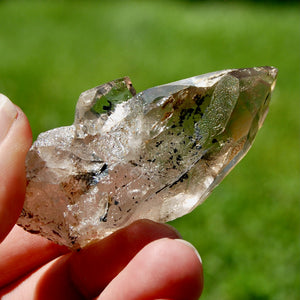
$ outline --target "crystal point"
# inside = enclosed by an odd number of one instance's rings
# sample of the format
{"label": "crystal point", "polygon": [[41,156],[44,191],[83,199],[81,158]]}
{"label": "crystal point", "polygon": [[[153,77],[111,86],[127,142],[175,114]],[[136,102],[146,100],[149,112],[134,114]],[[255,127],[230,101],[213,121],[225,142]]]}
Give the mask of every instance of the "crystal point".
{"label": "crystal point", "polygon": [[252,144],[258,130],[262,125],[267,112],[271,94],[275,85],[277,70],[271,67],[225,70],[193,77],[175,82],[151,88],[136,94],[128,77],[121,78],[82,93],[77,103],[74,125],[58,128],[40,134],[28,153],[26,163],[28,184],[25,203],[18,224],[28,231],[40,234],[57,243],[65,245],[72,249],[77,249],[102,238],[137,219],[146,218],[161,222],[169,221],[188,213],[205,200],[210,193],[247,152]]}

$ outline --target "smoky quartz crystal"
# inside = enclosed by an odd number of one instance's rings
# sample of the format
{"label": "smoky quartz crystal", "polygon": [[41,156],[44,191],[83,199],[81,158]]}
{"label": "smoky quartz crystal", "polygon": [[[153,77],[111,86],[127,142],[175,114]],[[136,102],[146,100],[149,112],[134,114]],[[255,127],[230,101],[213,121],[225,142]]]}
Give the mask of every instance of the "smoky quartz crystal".
{"label": "smoky quartz crystal", "polygon": [[272,67],[257,67],[245,69],[230,69],[202,75],[155,87],[136,94],[128,77],[115,80],[84,92],[80,95],[76,108],[74,125],[54,129],[40,134],[28,153],[26,163],[28,181],[25,204],[18,222],[27,231],[39,234],[59,244],[65,245],[71,249],[78,249],[100,239],[138,219],[145,218],[160,222],[172,220],[188,213],[204,201],[210,193],[248,151],[267,114],[270,97],[276,82],[277,70]]}

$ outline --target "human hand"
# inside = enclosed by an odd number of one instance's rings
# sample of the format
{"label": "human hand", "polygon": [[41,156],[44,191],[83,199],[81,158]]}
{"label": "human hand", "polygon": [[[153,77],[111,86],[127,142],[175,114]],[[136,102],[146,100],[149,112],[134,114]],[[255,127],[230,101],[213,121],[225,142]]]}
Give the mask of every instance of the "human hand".
{"label": "human hand", "polygon": [[162,299],[199,299],[203,286],[203,276],[202,265],[196,250],[187,242],[180,240],[179,234],[172,227],[147,220],[140,220],[116,232],[104,239],[85,248],[78,252],[71,252],[64,247],[55,244],[39,236],[30,234],[15,225],[23,205],[26,186],[25,167],[25,158],[32,141],[30,126],[24,113],[4,96],[0,94],[0,243],[0,298],[11,299],[78,299],[125,300]]}

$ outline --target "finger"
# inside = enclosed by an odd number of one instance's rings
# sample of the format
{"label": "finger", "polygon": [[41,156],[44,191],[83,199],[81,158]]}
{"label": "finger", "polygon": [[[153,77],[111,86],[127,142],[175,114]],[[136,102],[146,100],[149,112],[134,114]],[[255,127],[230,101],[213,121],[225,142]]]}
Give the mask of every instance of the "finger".
{"label": "finger", "polygon": [[200,297],[203,287],[203,277],[202,264],[193,248],[177,240],[163,239],[152,242],[139,252],[111,283],[107,287],[103,292],[98,299],[105,300],[123,300],[128,299],[137,300],[160,299],[187,300],[196,300]]}
{"label": "finger", "polygon": [[25,158],[32,141],[32,137],[30,127],[27,119],[23,112],[6,97],[0,93],[0,223],[0,242],[2,241],[14,225],[21,211],[23,204],[26,186],[25,175]]}
{"label": "finger", "polygon": [[15,225],[14,227],[8,235],[0,245],[0,288],[12,282],[45,264],[57,257],[68,252],[67,248],[58,245],[40,236],[31,234],[25,231],[20,227]]}
{"label": "finger", "polygon": [[101,241],[86,248],[77,253],[68,254],[54,261],[49,263],[27,278],[8,287],[0,292],[0,296],[5,295],[10,296],[15,299],[26,291],[29,300],[31,295],[35,299],[77,299],[76,297],[90,298],[97,297],[108,284],[129,262],[144,246],[152,241],[165,237],[174,238],[178,238],[179,234],[169,226],[146,220],[141,220],[132,224],[125,228],[119,230]]}
{"label": "finger", "polygon": [[143,247],[152,241],[166,237],[171,238],[178,238],[179,234],[175,229],[170,226],[158,223],[148,220],[140,220],[127,227],[116,232],[99,243],[94,244],[78,253],[74,253],[70,259],[70,269],[73,282],[84,296],[88,298],[97,296],[107,285],[128,263]]}
{"label": "finger", "polygon": [[[36,271],[9,285],[0,290],[0,299],[4,298],[8,300],[20,299],[25,300],[30,300],[34,299],[41,300],[58,300],[73,299],[71,300],[83,299],[81,295],[76,290],[69,279],[68,270],[66,262],[70,256],[67,255],[59,257],[45,265]],[[55,282],[48,280],[50,276],[55,276]]]}

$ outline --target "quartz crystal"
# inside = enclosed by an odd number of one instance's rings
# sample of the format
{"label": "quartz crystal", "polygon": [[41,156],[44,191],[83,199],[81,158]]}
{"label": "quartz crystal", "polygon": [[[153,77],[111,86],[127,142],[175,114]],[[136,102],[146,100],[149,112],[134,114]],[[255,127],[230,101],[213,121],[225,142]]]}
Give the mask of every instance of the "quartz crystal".
{"label": "quartz crystal", "polygon": [[210,193],[248,151],[267,114],[270,95],[275,85],[277,70],[272,67],[257,67],[245,69],[230,69],[193,77],[175,82],[151,88],[136,94],[128,77],[115,80],[84,92],[80,95],[76,108],[74,125],[54,129],[40,134],[28,153],[26,163],[28,181],[25,204],[18,222],[27,231],[39,234],[59,244],[65,245],[72,249],[78,249],[100,239],[138,219],[145,218],[160,222],[172,220],[188,213],[205,200]]}

